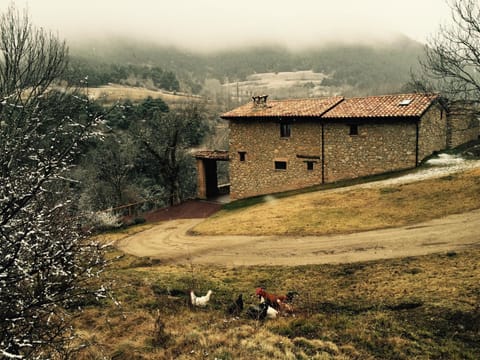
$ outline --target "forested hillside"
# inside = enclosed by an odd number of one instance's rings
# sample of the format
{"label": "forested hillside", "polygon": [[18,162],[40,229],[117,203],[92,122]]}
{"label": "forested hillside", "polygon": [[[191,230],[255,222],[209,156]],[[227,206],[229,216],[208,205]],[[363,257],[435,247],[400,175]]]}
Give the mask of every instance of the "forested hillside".
{"label": "forested hillside", "polygon": [[71,82],[88,75],[89,85],[96,86],[112,82],[199,94],[208,86],[208,80],[216,80],[220,84],[246,81],[251,74],[304,71],[311,70],[315,73],[322,73],[326,75],[321,85],[328,87],[347,87],[350,94],[358,95],[400,91],[401,87],[409,80],[410,71],[418,66],[418,59],[423,53],[423,45],[405,37],[399,37],[390,42],[376,45],[359,45],[331,44],[308,49],[294,51],[280,46],[266,46],[235,49],[204,53],[198,53],[155,44],[124,39],[112,39],[72,45]]}

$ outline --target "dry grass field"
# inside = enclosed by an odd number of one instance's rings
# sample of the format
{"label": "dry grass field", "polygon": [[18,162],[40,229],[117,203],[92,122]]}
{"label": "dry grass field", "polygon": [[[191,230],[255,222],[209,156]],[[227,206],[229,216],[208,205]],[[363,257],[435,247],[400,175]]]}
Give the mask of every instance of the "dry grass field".
{"label": "dry grass field", "polygon": [[193,231],[198,234],[209,235],[225,234],[238,235],[286,235],[290,234],[321,235],[354,232],[412,224],[453,214],[480,208],[480,168],[463,173],[460,173],[420,182],[392,186],[348,189],[340,191],[318,191],[280,199],[270,196],[262,203],[244,208],[221,211],[195,227]]}
{"label": "dry grass field", "polygon": [[[75,354],[76,359],[264,359],[477,359],[480,351],[480,250],[473,245],[469,250],[422,256],[334,265],[276,266],[248,266],[228,267],[196,264],[168,265],[152,259],[129,256],[112,249],[109,254],[112,258],[119,257],[103,275],[102,281],[110,285],[112,298],[101,302],[94,300],[81,311],[74,314],[79,341],[88,345]],[[288,233],[292,231],[308,233],[335,232],[408,223],[480,207],[480,169],[416,183],[386,187],[305,194],[243,209],[227,210],[205,223],[208,229],[222,226],[222,231],[228,231],[227,223],[235,219],[236,232],[249,228],[257,232]],[[246,307],[258,303],[254,289],[261,286],[274,293],[298,292],[294,302],[294,313],[263,321],[248,318],[244,312],[235,317],[226,314],[225,309],[242,292]],[[201,294],[213,289],[212,298],[206,308],[193,308],[188,305],[188,289],[194,289]],[[106,235],[106,241],[114,240],[123,234]]]}
{"label": "dry grass field", "polygon": [[[147,259],[123,257],[103,276],[110,282],[114,299],[91,305],[76,316],[75,322],[82,340],[88,345],[74,358],[79,359],[282,359],[477,359],[480,348],[480,319],[479,302],[480,249],[467,252],[439,254],[420,257],[350,264],[289,267],[248,267],[228,268],[213,266],[171,266],[153,263]],[[254,296],[256,286],[263,286],[273,292],[297,291],[300,295],[294,300],[295,314],[262,321],[250,319],[243,312],[237,317],[226,315],[225,309],[239,293],[243,293],[246,307],[259,301]],[[204,294],[208,289],[213,289],[212,299],[206,308],[189,308],[186,293],[191,287]]]}

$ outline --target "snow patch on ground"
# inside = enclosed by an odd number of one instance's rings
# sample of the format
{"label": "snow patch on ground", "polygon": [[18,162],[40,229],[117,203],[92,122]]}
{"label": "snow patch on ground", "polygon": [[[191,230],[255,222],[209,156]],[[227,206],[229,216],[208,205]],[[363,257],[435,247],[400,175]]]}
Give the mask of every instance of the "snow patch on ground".
{"label": "snow patch on ground", "polygon": [[426,163],[429,167],[420,169],[412,173],[395,178],[364,184],[367,187],[371,187],[389,185],[396,185],[409,183],[446,176],[463,171],[480,168],[480,160],[468,160],[458,155],[454,155],[442,153],[435,158],[429,159]]}
{"label": "snow patch on ground", "polygon": [[458,155],[454,155],[443,153],[438,155],[438,158],[434,158],[430,159],[426,162],[428,165],[437,166],[448,166],[460,164],[464,163],[466,160],[460,156]]}

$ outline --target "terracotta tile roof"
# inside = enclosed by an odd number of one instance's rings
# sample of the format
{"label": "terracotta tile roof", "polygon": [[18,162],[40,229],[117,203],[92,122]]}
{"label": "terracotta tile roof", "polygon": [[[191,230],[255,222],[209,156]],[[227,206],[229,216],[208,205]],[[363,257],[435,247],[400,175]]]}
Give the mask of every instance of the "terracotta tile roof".
{"label": "terracotta tile roof", "polygon": [[345,98],[339,96],[337,97],[306,99],[284,100],[268,100],[265,105],[262,104],[256,105],[252,102],[245,104],[222,115],[221,117],[226,119],[233,118],[249,118],[254,117],[258,118],[281,117],[319,117],[327,111],[339,103]]}
{"label": "terracotta tile roof", "polygon": [[432,94],[400,94],[398,95],[393,95],[375,96],[346,99],[321,117],[325,118],[353,118],[410,117],[420,117],[438,97],[438,95]]}
{"label": "terracotta tile roof", "polygon": [[345,99],[339,96],[326,98],[308,99],[278,100],[271,100],[266,102],[266,105],[261,104],[255,105],[251,102],[223,114],[221,117],[225,119],[238,118],[259,118],[282,117],[320,117],[328,119],[357,118],[407,117],[420,117],[439,96],[435,94],[398,94],[394,95],[373,96]]}

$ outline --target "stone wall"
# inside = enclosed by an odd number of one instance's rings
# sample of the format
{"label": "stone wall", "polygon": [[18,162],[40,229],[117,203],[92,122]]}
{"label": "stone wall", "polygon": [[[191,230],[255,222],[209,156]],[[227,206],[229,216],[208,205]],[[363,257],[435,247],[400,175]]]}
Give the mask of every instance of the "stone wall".
{"label": "stone wall", "polygon": [[[295,189],[322,183],[321,160],[321,127],[318,123],[292,122],[291,127],[291,136],[287,138],[280,138],[280,126],[278,122],[270,121],[230,121],[230,142],[229,146],[231,198],[235,199]],[[275,170],[275,161],[286,161],[287,170]],[[307,170],[307,161],[312,162],[313,170]],[[244,153],[245,160],[240,162],[240,152]]]}
{"label": "stone wall", "polygon": [[[230,120],[230,141],[229,145],[231,200],[301,188],[318,184],[412,168],[419,162],[436,151],[447,148],[447,115],[440,105],[432,105],[419,122],[414,119],[398,119],[393,118],[327,122],[323,123],[318,119],[291,122],[291,135],[287,137],[280,137],[280,122],[272,120]],[[275,161],[286,164],[286,169],[275,169]],[[356,125],[359,134],[350,135],[352,123]],[[455,124],[459,132],[463,124],[459,119]],[[467,136],[465,132],[460,137],[463,141]],[[322,127],[324,143],[322,154]],[[324,165],[324,171],[322,175],[322,160]]]}
{"label": "stone wall", "polygon": [[[322,183],[322,126],[320,122],[295,122],[291,124],[291,136],[287,138],[280,138],[279,122],[271,121],[230,121],[230,147],[229,145],[231,198],[236,199],[306,187]],[[330,123],[324,124],[324,133],[325,145],[324,149],[325,163],[324,182],[330,182],[415,167],[416,133],[416,124],[411,122],[391,122],[393,123],[358,124],[359,135],[349,135],[349,124]],[[275,161],[285,161],[287,166],[286,170],[275,170]],[[245,161],[240,161],[243,155]]]}
{"label": "stone wall", "polygon": [[329,182],[360,177],[415,167],[416,151],[416,126],[414,122],[399,122],[387,118],[388,123],[384,122],[372,123],[358,123],[358,135],[349,135],[349,124],[334,123],[325,125],[325,182]]}
{"label": "stone wall", "polygon": [[478,139],[480,135],[480,119],[473,113],[456,111],[448,114],[448,123],[447,144],[449,148],[453,148],[465,143]]}
{"label": "stone wall", "polygon": [[418,161],[420,162],[424,159],[432,154],[433,152],[443,150],[447,148],[447,118],[445,110],[439,105],[432,105],[422,117],[419,126],[419,137],[418,150],[419,148]]}

